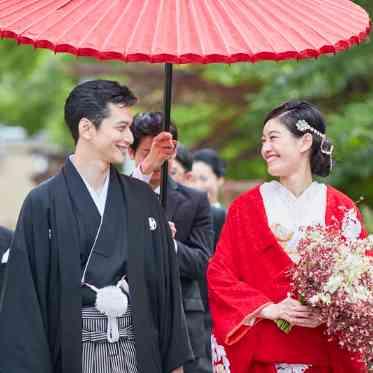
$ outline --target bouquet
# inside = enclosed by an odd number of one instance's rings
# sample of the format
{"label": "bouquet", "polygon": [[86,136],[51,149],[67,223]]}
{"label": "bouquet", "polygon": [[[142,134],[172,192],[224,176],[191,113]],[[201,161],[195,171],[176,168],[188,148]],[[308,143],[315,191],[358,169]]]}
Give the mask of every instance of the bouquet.
{"label": "bouquet", "polygon": [[[320,314],[326,325],[326,332],[329,337],[336,340],[341,347],[351,352],[357,352],[361,354],[368,365],[372,364],[373,360],[373,257],[366,255],[373,250],[373,235],[363,239],[354,238],[349,240],[344,233],[334,227],[313,226],[305,229],[303,238],[298,245],[298,251],[300,255],[300,261],[291,271],[293,295],[303,303],[316,309]],[[285,332],[289,332],[291,328],[290,324],[283,320],[276,320],[277,325]]]}

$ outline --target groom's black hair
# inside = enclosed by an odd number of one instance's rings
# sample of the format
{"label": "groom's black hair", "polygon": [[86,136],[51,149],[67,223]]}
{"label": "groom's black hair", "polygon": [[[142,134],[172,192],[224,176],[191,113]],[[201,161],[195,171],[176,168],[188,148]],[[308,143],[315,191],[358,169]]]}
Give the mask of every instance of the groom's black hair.
{"label": "groom's black hair", "polygon": [[66,99],[64,113],[65,121],[76,144],[79,137],[79,123],[82,118],[86,118],[92,122],[98,129],[102,121],[110,115],[110,111],[108,107],[109,103],[123,106],[124,107],[130,107],[136,103],[137,99],[128,87],[121,85],[116,81],[104,80],[92,80],[79,84],[74,88]]}

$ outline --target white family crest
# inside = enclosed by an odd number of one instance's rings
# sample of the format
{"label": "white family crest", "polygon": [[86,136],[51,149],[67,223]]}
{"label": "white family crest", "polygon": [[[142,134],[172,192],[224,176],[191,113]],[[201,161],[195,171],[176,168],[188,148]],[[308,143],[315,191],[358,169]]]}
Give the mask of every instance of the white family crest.
{"label": "white family crest", "polygon": [[151,231],[153,231],[157,229],[157,224],[156,220],[152,217],[150,217],[148,218],[149,222],[149,227]]}
{"label": "white family crest", "polygon": [[8,262],[9,258],[10,249],[8,249],[3,255],[1,260],[1,264],[6,264]]}
{"label": "white family crest", "polygon": [[351,240],[355,240],[359,238],[362,230],[362,227],[357,215],[356,211],[353,207],[345,212],[342,222],[342,233],[345,238]]}

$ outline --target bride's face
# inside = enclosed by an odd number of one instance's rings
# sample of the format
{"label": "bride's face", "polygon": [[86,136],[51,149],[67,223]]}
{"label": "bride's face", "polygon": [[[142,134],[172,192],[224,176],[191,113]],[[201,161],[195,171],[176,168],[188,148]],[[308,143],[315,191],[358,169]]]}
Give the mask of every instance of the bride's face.
{"label": "bride's face", "polygon": [[300,168],[308,166],[309,160],[309,151],[312,144],[312,136],[305,135],[299,138],[295,137],[277,118],[275,118],[268,121],[263,128],[261,154],[267,165],[267,169],[269,174],[275,177],[287,177],[300,170]]}

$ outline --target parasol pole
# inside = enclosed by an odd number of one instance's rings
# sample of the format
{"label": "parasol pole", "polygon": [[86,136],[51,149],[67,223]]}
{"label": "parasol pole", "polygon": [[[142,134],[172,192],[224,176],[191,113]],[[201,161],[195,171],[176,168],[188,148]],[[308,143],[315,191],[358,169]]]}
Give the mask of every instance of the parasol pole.
{"label": "parasol pole", "polygon": [[[165,63],[165,75],[164,98],[164,102],[163,100],[164,108],[164,113],[163,130],[169,132],[170,128],[171,102],[172,104],[172,73],[173,65],[169,63]],[[161,184],[160,195],[162,207],[166,210],[167,204],[167,194],[168,172],[168,160],[162,165]]]}

